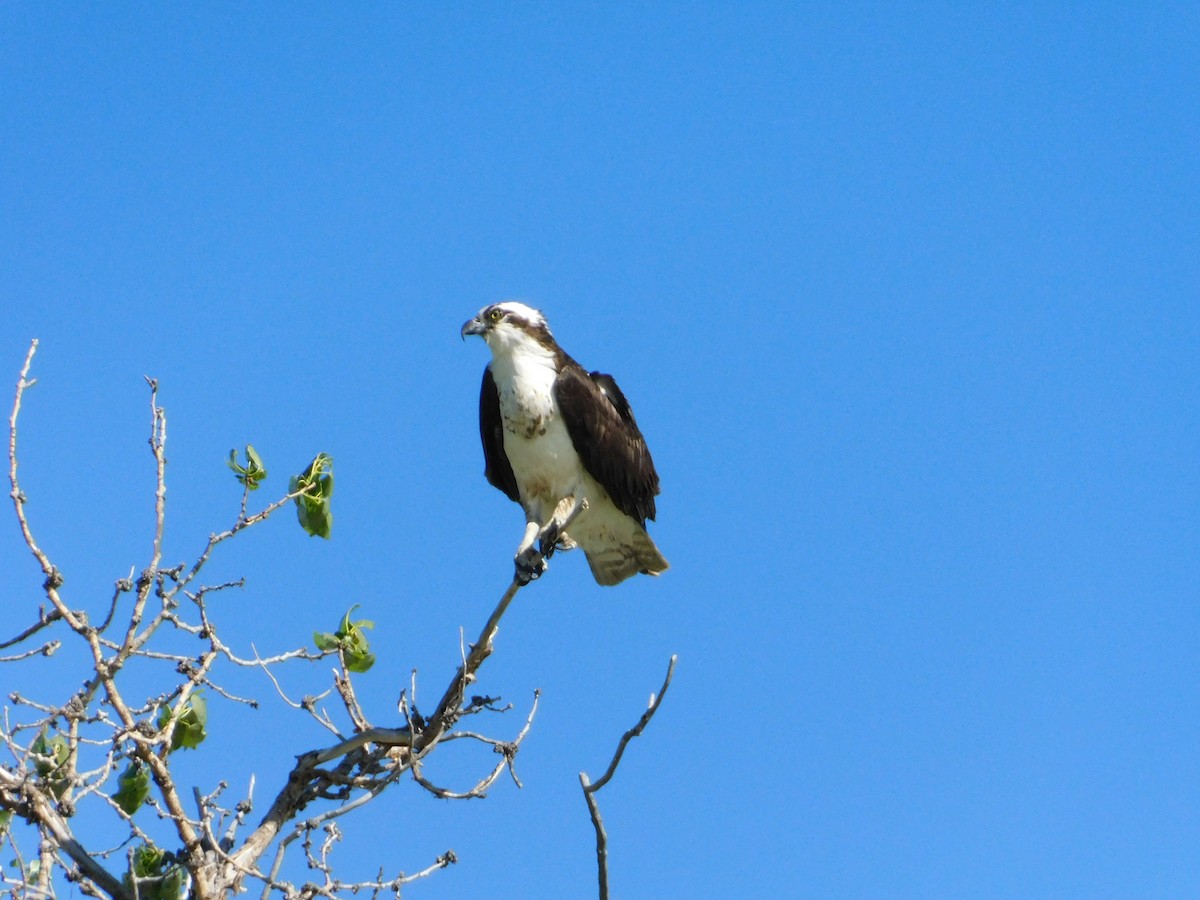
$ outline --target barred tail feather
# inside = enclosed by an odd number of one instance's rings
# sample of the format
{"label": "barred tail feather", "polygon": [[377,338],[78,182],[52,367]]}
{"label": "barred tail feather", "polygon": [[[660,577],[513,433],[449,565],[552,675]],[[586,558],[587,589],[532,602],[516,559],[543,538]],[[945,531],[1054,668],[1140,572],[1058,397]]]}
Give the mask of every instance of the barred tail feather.
{"label": "barred tail feather", "polygon": [[584,549],[592,573],[597,583],[603,586],[613,586],[639,573],[656,576],[670,568],[668,563],[644,529],[635,525],[627,540],[596,550]]}

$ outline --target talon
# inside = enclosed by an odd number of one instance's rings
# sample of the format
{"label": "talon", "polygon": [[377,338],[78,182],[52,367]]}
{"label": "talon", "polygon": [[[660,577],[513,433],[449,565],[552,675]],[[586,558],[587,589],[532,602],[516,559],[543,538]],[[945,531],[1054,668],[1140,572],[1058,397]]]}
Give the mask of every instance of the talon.
{"label": "talon", "polygon": [[524,566],[520,564],[516,565],[516,572],[515,577],[518,583],[522,586],[529,584],[530,582],[538,579],[545,572],[548,567],[543,560],[539,566]]}
{"label": "talon", "polygon": [[525,585],[538,578],[548,569],[548,565],[542,553],[530,546],[518,553],[514,559],[516,570],[516,579],[520,585]]}
{"label": "talon", "polygon": [[543,528],[539,534],[539,547],[542,555],[545,559],[549,559],[559,547],[560,530],[558,525],[552,521]]}

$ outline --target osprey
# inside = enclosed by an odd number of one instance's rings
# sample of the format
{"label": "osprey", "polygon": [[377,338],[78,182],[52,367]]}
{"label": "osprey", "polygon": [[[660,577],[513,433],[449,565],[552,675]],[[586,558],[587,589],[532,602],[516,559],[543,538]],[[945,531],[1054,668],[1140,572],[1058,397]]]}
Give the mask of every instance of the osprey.
{"label": "osprey", "polygon": [[487,480],[525,510],[527,526],[515,557],[518,581],[525,583],[541,574],[554,550],[582,547],[596,582],[613,586],[637,573],[658,575],[669,566],[645,530],[645,521],[655,517],[655,497],[659,492],[659,477],[628,402],[610,375],[586,371],[557,345],[541,312],[521,303],[508,301],[487,306],[462,326],[461,336],[480,335],[491,349],[492,361],[484,370],[480,399],[480,426]]}

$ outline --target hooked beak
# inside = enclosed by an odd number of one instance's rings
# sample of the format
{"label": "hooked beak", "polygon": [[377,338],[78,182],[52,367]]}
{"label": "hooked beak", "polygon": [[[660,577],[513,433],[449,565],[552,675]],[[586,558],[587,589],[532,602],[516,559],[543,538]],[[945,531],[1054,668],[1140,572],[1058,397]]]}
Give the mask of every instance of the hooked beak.
{"label": "hooked beak", "polygon": [[464,323],[460,331],[460,336],[464,341],[467,335],[483,335],[486,330],[486,324],[477,316]]}

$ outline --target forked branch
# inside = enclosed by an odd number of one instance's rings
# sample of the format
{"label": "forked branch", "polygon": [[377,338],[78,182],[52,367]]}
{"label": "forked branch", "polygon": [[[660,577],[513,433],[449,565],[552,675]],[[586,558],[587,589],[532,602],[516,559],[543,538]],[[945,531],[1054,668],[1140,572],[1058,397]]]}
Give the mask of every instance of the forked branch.
{"label": "forked branch", "polygon": [[670,684],[678,655],[672,655],[663,684],[657,695],[651,695],[648,707],[635,725],[624,733],[604,774],[599,780],[593,783],[585,772],[579,772],[579,779],[595,831],[599,894],[600,900],[609,900],[607,861],[607,835],[595,794],[611,780],[629,742],[641,734],[658,709]]}

